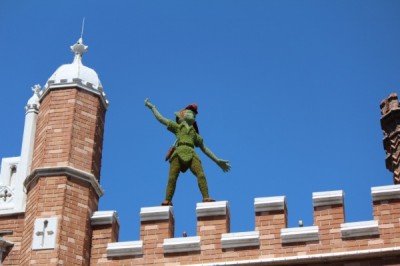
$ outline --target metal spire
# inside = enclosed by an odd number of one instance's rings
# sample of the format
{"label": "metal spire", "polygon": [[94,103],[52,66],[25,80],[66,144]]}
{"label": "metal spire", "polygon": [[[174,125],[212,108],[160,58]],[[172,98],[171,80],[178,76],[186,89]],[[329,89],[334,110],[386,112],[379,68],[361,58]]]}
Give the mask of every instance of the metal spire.
{"label": "metal spire", "polygon": [[[75,55],[74,59],[74,63],[77,62],[81,62],[82,55],[87,51],[88,47],[89,46],[84,45],[83,42],[83,38],[84,26],[85,18],[83,18],[82,26],[81,35],[77,43],[72,46],[71,45],[71,50]],[[77,61],[78,60],[80,61]]]}

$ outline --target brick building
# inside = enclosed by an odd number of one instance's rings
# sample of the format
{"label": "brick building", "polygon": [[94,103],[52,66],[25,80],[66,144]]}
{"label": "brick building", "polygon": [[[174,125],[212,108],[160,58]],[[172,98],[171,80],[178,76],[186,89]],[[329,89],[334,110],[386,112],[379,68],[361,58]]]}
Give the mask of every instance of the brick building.
{"label": "brick building", "polygon": [[113,211],[98,211],[98,202],[103,193],[100,183],[100,177],[104,124],[108,101],[96,72],[82,64],[82,56],[86,48],[81,39],[71,48],[75,55],[73,63],[60,66],[50,78],[43,89],[38,86],[33,87],[34,94],[27,103],[24,132],[20,157],[2,158],[0,177],[0,256],[2,265],[215,265],[400,265],[400,186],[396,185],[400,179],[398,133],[400,129],[400,111],[397,95],[393,94],[381,103],[381,122],[384,133],[384,147],[387,154],[386,166],[394,175],[394,185],[371,188],[373,211],[373,220],[347,223],[345,219],[343,191],[313,192],[314,226],[287,228],[287,208],[285,196],[256,198],[254,202],[255,231],[230,233],[230,215],[228,202],[198,203],[196,207],[197,221],[197,235],[192,237],[174,237],[174,220],[173,207],[167,206],[145,207],[140,210],[140,241],[118,242],[119,225],[117,213]]}

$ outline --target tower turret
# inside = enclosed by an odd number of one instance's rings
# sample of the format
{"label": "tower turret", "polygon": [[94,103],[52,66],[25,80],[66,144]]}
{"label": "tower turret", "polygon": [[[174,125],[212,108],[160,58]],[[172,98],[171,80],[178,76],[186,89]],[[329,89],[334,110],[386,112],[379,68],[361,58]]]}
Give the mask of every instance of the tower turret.
{"label": "tower turret", "polygon": [[24,231],[21,247],[21,265],[31,265],[46,256],[46,264],[85,265],[89,264],[91,233],[90,218],[98,206],[98,201],[103,192],[99,184],[101,167],[102,150],[105,114],[109,104],[97,74],[94,70],[82,64],[82,56],[87,49],[81,38],[70,48],[75,55],[72,63],[60,66],[52,75],[47,82],[40,96],[40,111],[38,115],[32,165],[32,172],[25,182],[27,193],[27,204]]}
{"label": "tower turret", "polygon": [[21,150],[20,156],[18,157],[3,158],[2,162],[0,178],[0,215],[5,215],[25,212],[26,199],[26,195],[24,187],[24,182],[26,178],[30,173],[31,167],[33,150],[36,128],[36,124],[40,103],[39,104],[40,89],[40,85],[36,85],[32,87],[33,95],[28,101],[25,107],[26,112]]}

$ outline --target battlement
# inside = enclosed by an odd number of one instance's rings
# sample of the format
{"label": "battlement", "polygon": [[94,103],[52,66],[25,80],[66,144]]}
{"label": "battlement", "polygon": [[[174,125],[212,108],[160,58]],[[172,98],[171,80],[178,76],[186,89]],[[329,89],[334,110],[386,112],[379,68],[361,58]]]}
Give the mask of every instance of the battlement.
{"label": "battlement", "polygon": [[203,264],[218,265],[245,264],[249,263],[275,265],[285,264],[321,262],[321,258],[327,262],[342,260],[389,258],[400,253],[400,185],[371,188],[373,207],[373,220],[345,223],[343,191],[313,192],[314,222],[313,226],[287,228],[287,205],[285,196],[258,198],[254,199],[255,221],[255,231],[243,232],[230,232],[230,207],[227,201],[208,203],[198,203],[196,207],[197,223],[197,236],[174,238],[174,218],[173,207],[165,206],[142,208],[140,212],[140,241],[118,242],[118,220],[115,212],[96,212],[92,217],[93,237],[92,256],[91,261],[92,265],[110,264],[114,265],[181,264]]}

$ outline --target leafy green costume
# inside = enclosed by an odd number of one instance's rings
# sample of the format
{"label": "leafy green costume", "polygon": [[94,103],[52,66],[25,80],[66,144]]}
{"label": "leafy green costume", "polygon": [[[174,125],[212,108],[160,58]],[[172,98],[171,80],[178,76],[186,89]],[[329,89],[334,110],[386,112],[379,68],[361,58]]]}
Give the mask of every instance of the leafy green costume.
{"label": "leafy green costume", "polygon": [[225,172],[229,171],[231,167],[228,161],[217,158],[204,144],[202,139],[197,131],[197,126],[195,119],[197,112],[197,105],[193,104],[186,107],[185,109],[175,113],[177,118],[177,122],[164,118],[147,98],[145,104],[153,113],[158,121],[166,126],[168,130],[175,134],[176,138],[175,150],[174,151],[169,159],[170,163],[170,167],[168,183],[166,191],[166,197],[162,205],[172,205],[172,200],[176,186],[176,182],[180,172],[185,172],[189,169],[197,178],[199,187],[203,197],[203,202],[216,201],[209,198],[207,182],[201,163],[200,159],[194,150],[197,146]]}
{"label": "leafy green costume", "polygon": [[166,201],[171,202],[173,197],[176,186],[176,182],[180,172],[186,172],[189,168],[198,180],[198,185],[204,199],[209,199],[208,187],[206,179],[199,156],[195,153],[194,147],[199,147],[202,143],[202,139],[193,126],[188,126],[185,124],[178,124],[170,120],[167,125],[167,129],[176,135],[176,147],[170,158],[170,167],[168,183],[166,193]]}
{"label": "leafy green costume", "polygon": [[[194,157],[200,160],[200,159],[194,150],[194,147],[199,147],[203,140],[200,136],[196,131],[193,126],[189,126],[184,124],[180,124],[176,123],[171,120],[170,119],[167,125],[167,129],[176,135],[177,142],[176,143],[176,148],[174,152],[171,156],[171,160],[172,159],[177,156],[184,162],[189,162]],[[187,169],[186,170],[181,172],[185,172]]]}

